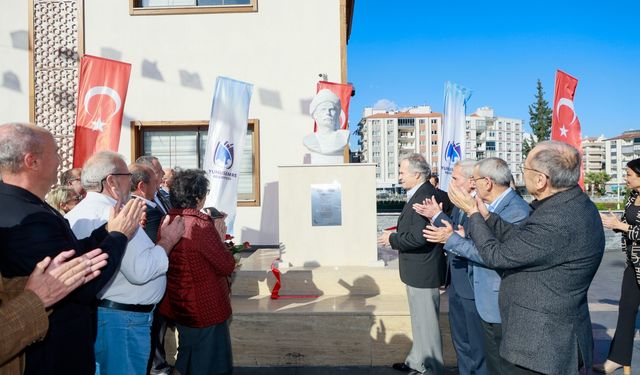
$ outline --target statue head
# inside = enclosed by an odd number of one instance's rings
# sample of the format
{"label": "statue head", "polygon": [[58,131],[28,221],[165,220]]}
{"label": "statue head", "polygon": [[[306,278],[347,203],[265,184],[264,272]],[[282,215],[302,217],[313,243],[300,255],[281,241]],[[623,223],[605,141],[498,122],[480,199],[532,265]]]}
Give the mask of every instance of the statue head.
{"label": "statue head", "polygon": [[341,104],[338,96],[328,89],[324,89],[319,91],[310,103],[310,113],[317,125],[317,132],[322,133],[332,132],[338,130],[340,127]]}

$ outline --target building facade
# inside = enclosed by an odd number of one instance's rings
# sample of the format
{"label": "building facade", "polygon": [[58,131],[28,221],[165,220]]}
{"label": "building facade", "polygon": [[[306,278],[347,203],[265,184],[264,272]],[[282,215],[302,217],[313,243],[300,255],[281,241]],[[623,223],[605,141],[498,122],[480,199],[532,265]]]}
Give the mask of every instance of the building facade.
{"label": "building facade", "polygon": [[235,0],[231,1],[149,0],[104,1],[100,0],[6,0],[0,13],[0,72],[3,76],[0,86],[0,123],[30,121],[51,131],[61,148],[64,169],[70,167],[72,157],[79,55],[87,54],[128,62],[133,66],[124,110],[119,151],[128,162],[144,154],[153,154],[159,157],[164,166],[201,167],[215,81],[219,75],[254,84],[250,108],[247,141],[241,175],[235,237],[253,244],[278,245],[278,165],[302,164],[305,151],[301,139],[313,130],[313,120],[307,112],[320,75],[334,82],[346,83],[346,45],[350,33],[354,0]]}
{"label": "building facade", "polygon": [[523,125],[523,121],[519,119],[495,116],[492,108],[488,107],[482,107],[477,109],[474,113],[466,117],[465,154],[465,158],[469,159],[478,160],[490,157],[497,157],[503,159],[508,163],[517,186],[524,185],[522,173],[520,167],[523,161],[522,154],[522,143],[524,138]]}
{"label": "building facade", "polygon": [[[430,106],[421,106],[402,111],[388,111],[365,108],[361,125],[361,137],[362,155],[364,162],[377,164],[376,174],[378,189],[394,188],[398,182],[398,167],[400,155],[405,152],[415,152],[423,154],[436,173],[439,169],[440,143],[439,145],[443,117],[441,113],[432,112]],[[504,159],[509,165],[517,185],[523,184],[521,171],[523,132],[522,120],[496,116],[490,107],[483,107],[466,117],[465,158],[479,160],[488,157],[498,157]]]}
{"label": "building facade", "polygon": [[363,162],[376,164],[376,180],[378,189],[391,189],[398,186],[398,169],[401,156],[405,153],[419,153],[425,156],[433,171],[437,171],[439,166],[438,137],[442,122],[442,113],[431,112],[431,106],[419,106],[403,111],[388,111],[365,108],[360,131],[361,135],[362,157]]}
{"label": "building facade", "polygon": [[597,172],[605,171],[606,161],[606,144],[604,136],[602,135],[598,137],[589,137],[583,138],[581,144],[583,155],[583,165],[584,173]]}
{"label": "building facade", "polygon": [[625,186],[624,177],[626,174],[626,164],[632,160],[640,157],[640,131],[636,130],[630,130],[619,135],[605,140],[605,171],[612,178],[607,184],[607,191],[614,191]]}

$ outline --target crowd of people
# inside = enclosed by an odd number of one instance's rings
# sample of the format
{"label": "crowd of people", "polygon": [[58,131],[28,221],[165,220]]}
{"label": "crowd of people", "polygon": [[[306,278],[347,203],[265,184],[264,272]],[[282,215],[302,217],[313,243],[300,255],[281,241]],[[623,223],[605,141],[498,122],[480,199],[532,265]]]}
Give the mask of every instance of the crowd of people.
{"label": "crowd of people", "polygon": [[[640,299],[640,159],[631,161],[627,166],[627,186],[632,192],[621,220],[612,214],[600,215],[595,205],[579,187],[581,160],[578,150],[562,142],[547,141],[538,144],[528,155],[521,167],[526,188],[534,199],[530,205],[513,189],[513,177],[507,163],[499,158],[459,161],[453,169],[446,196],[439,190],[425,158],[418,154],[405,155],[400,164],[400,182],[407,193],[407,202],[398,220],[397,231],[383,231],[377,243],[399,250],[399,275],[406,285],[412,325],[413,345],[404,362],[392,364],[396,370],[414,374],[443,374],[442,341],[437,321],[440,303],[439,287],[447,286],[451,335],[460,374],[576,374],[582,368],[610,374],[622,366],[630,372],[635,321]],[[593,336],[586,294],[601,261],[604,250],[604,226],[621,233],[628,260],[624,275],[617,330],[606,363],[593,365]]]}
{"label": "crowd of people", "polygon": [[[58,184],[58,170],[61,161],[55,140],[47,130],[32,125],[11,123],[0,126],[0,206],[4,209],[0,219],[0,356],[0,374],[229,374],[233,369],[228,322],[231,314],[229,277],[235,268],[235,260],[223,243],[226,232],[223,216],[215,219],[202,211],[209,182],[202,170],[164,170],[156,156],[142,156],[129,166],[118,153],[107,151],[96,152],[81,169],[65,170]],[[167,365],[164,350],[164,340],[167,324],[174,325],[180,336],[175,369]]]}
{"label": "crowd of people", "polygon": [[[204,206],[210,183],[202,170],[163,169],[157,157],[142,156],[129,166],[117,152],[98,151],[82,167],[65,171],[58,183],[59,152],[51,133],[31,124],[0,124],[0,244],[0,374],[229,374],[233,369],[229,322],[231,316],[230,281],[236,261],[223,243],[226,233],[225,214]],[[407,202],[398,219],[397,230],[383,232],[377,243],[399,250],[399,272],[408,294],[413,343],[405,361],[393,364],[395,370],[415,374],[442,374],[444,370],[439,318],[441,287],[447,286],[451,334],[460,374],[571,374],[592,366],[593,340],[586,294],[604,254],[604,227],[620,232],[627,261],[623,279],[617,330],[606,362],[592,367],[605,374],[630,365],[636,315],[640,301],[640,159],[628,162],[626,182],[632,192],[621,217],[600,213],[578,185],[581,160],[579,152],[567,144],[549,141],[537,144],[521,166],[525,184],[534,201],[529,205],[512,187],[514,181],[508,163],[498,158],[459,161],[453,169],[447,192],[441,191],[424,157],[415,153],[402,157],[399,171],[400,183],[407,193]],[[169,325],[180,333],[175,368],[166,363],[164,336]]]}

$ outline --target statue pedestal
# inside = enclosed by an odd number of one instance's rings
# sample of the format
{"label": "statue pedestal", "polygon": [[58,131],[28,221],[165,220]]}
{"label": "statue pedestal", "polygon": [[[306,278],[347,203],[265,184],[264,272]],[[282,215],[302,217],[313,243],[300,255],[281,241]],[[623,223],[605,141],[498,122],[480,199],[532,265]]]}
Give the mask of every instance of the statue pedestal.
{"label": "statue pedestal", "polygon": [[340,164],[336,165],[279,166],[279,237],[284,246],[282,261],[296,267],[339,266],[379,266],[377,251],[376,202],[375,191],[375,164]]}

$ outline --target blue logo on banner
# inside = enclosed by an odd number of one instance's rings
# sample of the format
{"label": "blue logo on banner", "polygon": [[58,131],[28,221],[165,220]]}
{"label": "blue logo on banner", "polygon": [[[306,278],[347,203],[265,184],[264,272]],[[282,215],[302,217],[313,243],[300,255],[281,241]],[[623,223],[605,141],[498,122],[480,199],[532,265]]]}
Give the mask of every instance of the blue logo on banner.
{"label": "blue logo on banner", "polygon": [[446,148],[445,159],[451,161],[453,164],[456,160],[461,159],[461,148],[460,143],[453,143],[449,141]]}
{"label": "blue logo on banner", "polygon": [[223,144],[219,141],[217,145],[214,154],[214,164],[221,167],[228,169],[232,167],[234,159],[234,152],[233,145],[227,141]]}

